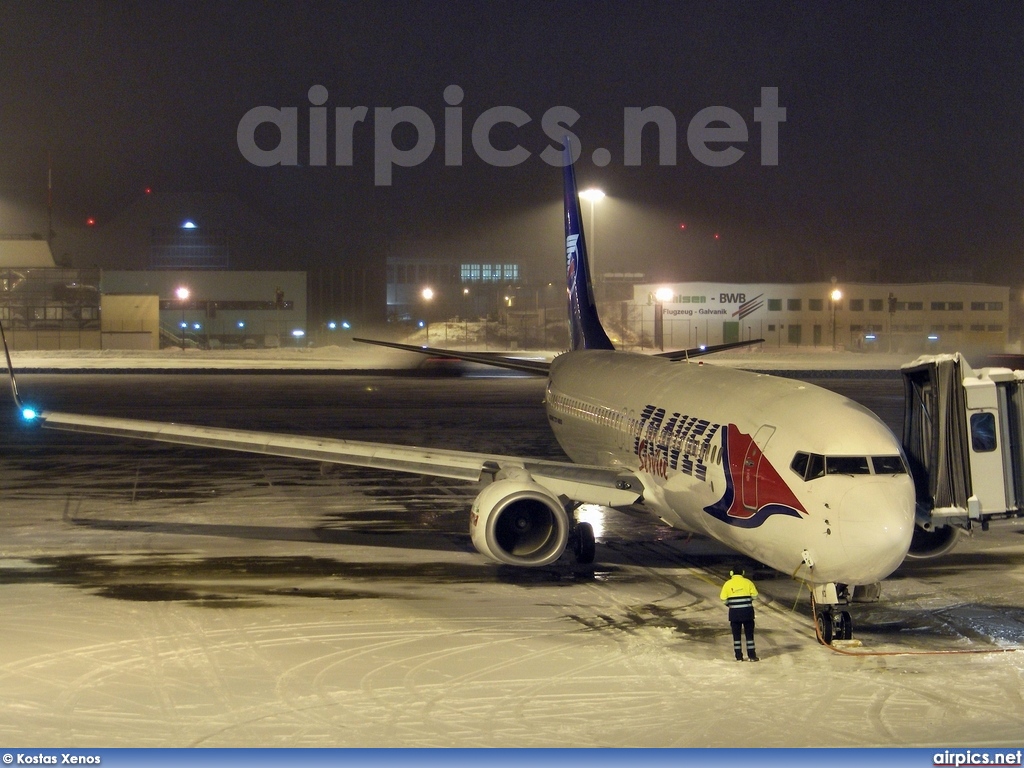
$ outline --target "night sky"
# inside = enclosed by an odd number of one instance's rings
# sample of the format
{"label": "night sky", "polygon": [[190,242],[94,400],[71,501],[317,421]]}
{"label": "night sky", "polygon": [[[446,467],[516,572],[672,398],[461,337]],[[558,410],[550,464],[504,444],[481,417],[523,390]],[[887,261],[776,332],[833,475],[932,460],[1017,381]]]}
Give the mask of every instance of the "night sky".
{"label": "night sky", "polygon": [[[597,205],[595,243],[600,270],[642,271],[654,279],[794,280],[855,279],[870,271],[881,279],[965,279],[1019,284],[1024,275],[1024,2],[832,3],[646,2],[374,2],[0,2],[0,233],[46,231],[47,158],[52,155],[55,246],[75,258],[87,217],[111,223],[144,194],[215,193],[235,197],[264,219],[310,243],[309,262],[377,258],[383,253],[477,253],[481,261],[517,258],[542,279],[557,276],[563,262],[560,228],[561,173],[539,157],[555,144],[540,124],[546,110],[565,105],[580,114],[571,131],[583,145],[577,171],[582,185],[600,185],[611,197]],[[423,163],[394,169],[391,186],[375,184],[375,107],[422,109],[436,129],[436,145]],[[298,164],[257,167],[244,158],[236,137],[242,116],[257,106],[298,108]],[[701,164],[688,149],[687,127],[701,109],[725,106],[742,116],[749,133],[738,162],[720,168]],[[644,129],[640,167],[624,164],[624,110],[662,106],[677,119],[676,163],[659,166],[657,129]],[[470,137],[474,123],[488,108],[514,106],[533,119],[523,126],[497,125],[489,136],[495,149],[525,148],[530,157],[514,167],[495,167],[478,157]],[[778,165],[761,164],[761,125],[753,119],[763,88],[776,88],[787,119],[779,125]],[[329,119],[327,165],[310,164],[309,90],[323,85]],[[445,165],[445,88],[462,88],[462,165]],[[367,106],[368,116],[354,127],[352,165],[335,165],[334,108]],[[261,150],[276,147],[277,129],[263,124],[254,135]],[[395,146],[409,150],[418,136],[407,124],[393,131]],[[597,148],[610,153],[604,168],[592,162]],[[120,255],[111,252],[100,266],[121,267]]]}

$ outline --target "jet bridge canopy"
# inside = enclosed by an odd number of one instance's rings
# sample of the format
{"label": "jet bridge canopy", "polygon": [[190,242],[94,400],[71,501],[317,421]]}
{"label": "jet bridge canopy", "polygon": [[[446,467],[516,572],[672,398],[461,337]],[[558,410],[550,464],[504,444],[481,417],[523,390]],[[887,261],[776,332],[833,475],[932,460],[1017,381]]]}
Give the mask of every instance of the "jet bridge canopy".
{"label": "jet bridge canopy", "polygon": [[940,526],[952,523],[969,528],[972,519],[986,524],[989,520],[1024,515],[1024,372],[1000,368],[972,369],[960,354],[922,357],[902,368],[905,391],[903,442],[917,490],[919,517],[923,515],[932,526]]}

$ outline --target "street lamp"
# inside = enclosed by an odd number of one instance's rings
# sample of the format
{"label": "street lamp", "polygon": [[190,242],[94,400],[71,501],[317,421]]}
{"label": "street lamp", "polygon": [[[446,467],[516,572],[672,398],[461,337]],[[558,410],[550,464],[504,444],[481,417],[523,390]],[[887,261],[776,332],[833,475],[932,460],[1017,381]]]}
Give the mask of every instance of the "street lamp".
{"label": "street lamp", "polygon": [[595,203],[600,201],[605,197],[605,193],[600,188],[590,188],[580,192],[579,196],[590,203],[591,225],[590,258],[590,264],[593,280],[598,282],[598,275],[596,267],[596,232]]}
{"label": "street lamp", "polygon": [[[435,296],[435,291],[430,287],[424,287],[421,291],[421,298],[428,306]],[[430,333],[430,326],[429,319],[430,313],[428,308],[425,308],[425,313],[427,316],[427,321],[425,326],[426,332],[426,341],[429,346]]]}
{"label": "street lamp", "polygon": [[836,306],[842,297],[842,292],[837,288],[833,288],[830,294],[830,299],[832,318],[832,347],[834,352],[837,348],[836,341]]}
{"label": "street lamp", "polygon": [[181,303],[182,318],[181,323],[181,348],[183,352],[185,349],[185,333],[186,329],[185,314],[186,302],[190,295],[190,290],[184,286],[176,288],[175,295]]}

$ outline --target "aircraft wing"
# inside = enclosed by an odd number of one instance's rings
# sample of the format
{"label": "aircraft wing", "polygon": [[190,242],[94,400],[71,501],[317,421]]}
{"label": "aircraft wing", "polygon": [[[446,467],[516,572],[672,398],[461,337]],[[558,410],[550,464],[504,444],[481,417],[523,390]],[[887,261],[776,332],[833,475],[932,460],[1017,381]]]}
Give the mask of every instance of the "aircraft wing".
{"label": "aircraft wing", "polygon": [[44,411],[34,416],[33,421],[44,428],[254,453],[373,468],[476,482],[497,476],[503,470],[524,469],[539,483],[556,494],[579,502],[611,506],[627,506],[640,500],[644,491],[641,481],[628,470],[537,459],[380,443],[281,434],[130,419]]}
{"label": "aircraft wing", "polygon": [[[439,357],[466,361],[538,375],[548,375],[551,364],[543,361],[505,356],[496,353],[468,352],[442,348],[436,348],[360,338],[353,338],[353,341],[376,345]],[[732,342],[661,353],[652,356],[681,361],[756,344],[763,343],[765,339],[753,339],[748,341]]]}
{"label": "aircraft wing", "polygon": [[399,343],[359,338],[353,338],[353,341],[381,346],[433,356],[466,361],[538,375],[548,375],[551,364],[544,361],[510,357],[482,352],[463,352],[455,350],[411,345]]}
{"label": "aircraft wing", "polygon": [[654,356],[668,359],[674,361],[683,361],[692,358],[743,347],[750,346],[756,344],[762,343],[766,340],[762,339],[753,339],[745,341],[733,342],[687,349],[655,354]]}

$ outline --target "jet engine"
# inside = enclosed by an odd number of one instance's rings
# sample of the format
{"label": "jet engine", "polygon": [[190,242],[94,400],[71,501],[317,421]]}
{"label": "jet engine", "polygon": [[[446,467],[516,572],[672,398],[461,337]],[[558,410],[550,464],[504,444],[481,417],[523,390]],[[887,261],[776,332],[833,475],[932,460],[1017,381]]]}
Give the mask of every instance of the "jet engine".
{"label": "jet engine", "polygon": [[474,500],[470,518],[470,532],[474,546],[480,553],[499,563],[523,566],[542,566],[552,563],[560,557],[567,546],[571,525],[570,518],[558,497],[527,475],[523,477],[502,479],[489,484]]}
{"label": "jet engine", "polygon": [[919,525],[915,525],[911,543],[907,557],[913,559],[929,559],[941,556],[952,550],[961,538],[961,529],[951,525],[947,525],[926,529]]}

